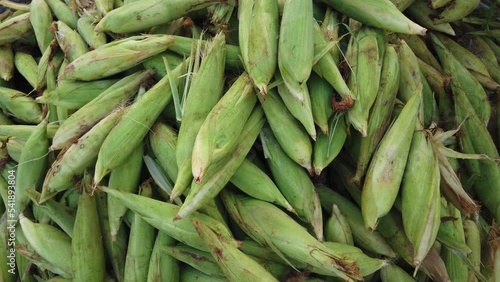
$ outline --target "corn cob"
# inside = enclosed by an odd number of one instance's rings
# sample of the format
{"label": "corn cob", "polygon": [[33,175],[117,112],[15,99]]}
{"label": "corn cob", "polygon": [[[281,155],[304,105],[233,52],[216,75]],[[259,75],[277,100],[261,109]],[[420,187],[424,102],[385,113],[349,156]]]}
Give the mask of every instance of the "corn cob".
{"label": "corn cob", "polygon": [[[155,240],[155,229],[142,218],[139,214],[135,213],[131,225],[130,235],[129,239],[125,264],[124,281],[146,281],[148,273],[147,272]],[[144,198],[148,198],[152,196],[152,189],[150,180],[147,180],[140,185],[139,192],[140,196]]]}
{"label": "corn cob", "polygon": [[477,7],[481,0],[455,0],[447,5],[443,12],[440,13],[438,17],[432,20],[437,24],[452,22],[463,18],[469,14]]}
{"label": "corn cob", "polygon": [[17,71],[27,80],[30,85],[34,88],[36,87],[37,79],[38,74],[37,73],[38,69],[37,64],[33,56],[27,53],[22,53],[24,52],[17,51],[14,56],[14,63]]}
{"label": "corn cob", "polygon": [[97,10],[101,18],[114,8],[114,2],[116,1],[110,0],[95,0],[94,2]]}
{"label": "corn cob", "polygon": [[210,252],[217,262],[226,276],[231,281],[278,281],[260,265],[249,257],[237,249],[234,245],[221,239],[221,235],[217,233],[208,226],[199,221],[194,218],[193,224],[198,233],[207,246]]}
{"label": "corn cob", "polygon": [[201,126],[199,131],[196,137],[192,153],[192,171],[195,182],[199,182],[203,179],[205,172],[210,165],[219,160],[229,155],[238,144],[237,142],[243,133],[241,125],[245,123],[249,117],[257,101],[249,75],[245,73],[238,78],[210,112]]}
{"label": "corn cob", "polygon": [[452,27],[449,23],[443,23],[439,24],[435,23],[432,19],[438,15],[438,12],[428,7],[425,1],[415,1],[406,11],[409,17],[413,19],[423,26],[431,30],[439,31],[452,36],[455,36],[455,32]]}
{"label": "corn cob", "polygon": [[[302,102],[293,97],[285,83],[278,84],[278,92],[286,107],[289,111],[303,126],[312,139],[316,140],[316,129],[314,123],[314,119],[312,111],[312,106],[310,96],[307,88],[302,89],[306,95],[304,95],[304,101]],[[276,80],[282,80],[281,74],[277,73],[276,76]],[[265,100],[264,96],[261,100]]]}
{"label": "corn cob", "polygon": [[[468,258],[476,271],[480,274],[481,262],[481,243],[478,225],[473,221],[469,219],[465,219],[463,223],[464,229],[465,239],[467,244],[471,250],[471,254],[469,254]],[[473,271],[469,270],[468,275],[468,281],[470,282],[479,281]]]}
{"label": "corn cob", "polygon": [[[0,125],[0,139],[5,140],[10,137],[13,137],[19,140],[19,141],[26,142],[27,140],[37,127],[33,125]],[[59,127],[58,125],[47,125],[47,138],[53,138],[56,132]]]}
{"label": "corn cob", "polygon": [[73,230],[75,219],[76,211],[66,206],[62,203],[56,201],[52,199],[47,200],[43,205],[38,205],[40,198],[41,194],[36,191],[32,189],[27,189],[26,193],[27,193],[29,198],[54,222],[70,237],[73,237]]}
{"label": "corn cob", "polygon": [[127,249],[127,244],[129,233],[123,224],[115,238],[111,238],[111,233],[109,228],[110,224],[108,220],[107,207],[107,194],[100,192],[94,192],[94,197],[96,197],[96,202],[99,218],[99,224],[103,240],[104,247],[106,255],[106,260],[111,265],[114,275],[119,281],[123,281],[125,264]]}
{"label": "corn cob", "polygon": [[404,16],[390,0],[380,0],[367,2],[359,0],[354,1],[338,0],[323,0],[321,1],[342,13],[354,19],[366,24],[383,29],[400,33],[414,34],[421,35],[425,35],[426,29],[413,22]]}
{"label": "corn cob", "polygon": [[[174,41],[171,46],[170,45],[168,49],[178,54],[183,56],[187,56],[191,54],[193,44],[196,45],[198,41],[203,49],[207,46],[207,41],[203,40],[197,41],[187,37],[179,36],[174,36]],[[244,69],[241,61],[239,56],[239,46],[227,44],[225,46],[226,52],[225,63],[227,68],[231,70],[238,70],[240,71]]]}
{"label": "corn cob", "polygon": [[494,52],[487,43],[486,40],[479,36],[473,35],[469,35],[471,36],[464,37],[460,43],[469,50],[483,62],[488,71],[491,76],[496,82],[500,82],[500,66],[498,62]]}
{"label": "corn cob", "polygon": [[357,169],[353,181],[359,185],[365,173],[372,155],[377,145],[382,138],[385,131],[388,127],[390,123],[389,119],[394,107],[394,102],[399,88],[400,74],[400,67],[395,48],[389,45],[385,53],[383,61],[383,67],[381,73],[380,85],[376,100],[371,111],[372,115],[368,122],[368,136],[361,139],[361,142],[359,152]]}
{"label": "corn cob", "polygon": [[[179,180],[174,187],[171,199],[172,200],[181,194],[187,187],[192,178],[191,162],[193,147],[195,143],[196,137],[204,121],[212,109],[217,103],[223,93],[224,81],[224,64],[226,56],[225,37],[223,33],[215,37],[213,42],[208,48],[206,58],[201,64],[197,74],[193,79],[190,89],[184,104],[183,121],[180,126],[176,151],[176,160],[179,170],[177,177]],[[200,101],[204,101],[200,105]]]}
{"label": "corn cob", "polygon": [[88,52],[88,47],[86,43],[81,36],[77,31],[72,29],[62,21],[56,21],[51,26],[51,30],[54,34],[54,36],[65,55],[66,60],[71,62]]}
{"label": "corn cob", "polygon": [[225,278],[219,278],[208,275],[192,267],[187,266],[182,269],[181,274],[179,280],[179,282],[188,282],[192,281],[207,282],[224,282],[229,281]]}
{"label": "corn cob", "polygon": [[44,174],[46,172],[49,141],[47,137],[47,119],[45,118],[36,128],[24,145],[20,155],[16,178],[17,177],[15,193],[15,214],[15,219],[17,220],[19,213],[22,213],[29,203],[29,198],[27,194],[27,189],[38,189],[43,180]]}
{"label": "corn cob", "polygon": [[51,149],[54,150],[61,149],[67,146],[86,132],[100,120],[107,115],[114,109],[128,100],[132,96],[137,93],[137,91],[142,84],[149,79],[152,74],[152,71],[142,71],[128,76],[120,80],[111,86],[90,102],[71,115],[61,126],[54,137],[52,142]]}
{"label": "corn cob", "polygon": [[332,207],[332,214],[325,224],[325,238],[327,241],[343,243],[344,244],[353,245],[353,238],[351,229],[348,222],[346,218],[340,211],[337,205],[334,204]]}
{"label": "corn cob", "polygon": [[40,256],[49,263],[55,266],[58,270],[56,273],[61,275],[67,278],[71,278],[72,259],[71,240],[69,236],[68,236],[58,229],[47,224],[35,223],[28,219],[21,213],[19,217],[21,227],[26,238],[30,245]]}
{"label": "corn cob", "polygon": [[115,79],[108,79],[104,80],[97,80],[89,82],[71,81],[64,80],[59,82],[55,90],[51,91],[45,91],[43,95],[36,98],[37,102],[49,104],[71,110],[77,110],[81,108],[85,105],[90,102],[117,82],[119,81]]}
{"label": "corn cob", "polygon": [[495,281],[500,278],[500,255],[498,246],[500,233],[499,227],[495,224],[493,224],[490,229],[485,245],[486,252],[482,256],[483,260],[483,264],[482,273],[491,281]]}
{"label": "corn cob", "polygon": [[217,0],[197,0],[181,1],[179,0],[166,2],[158,0],[145,0],[141,1],[136,1],[110,11],[100,20],[95,29],[100,32],[109,31],[116,33],[130,33],[145,30],[152,27],[170,22],[183,16],[191,12],[205,8],[220,1]]}
{"label": "corn cob", "polygon": [[40,204],[54,196],[60,191],[67,189],[72,186],[74,177],[82,174],[86,168],[92,165],[95,161],[99,149],[107,136],[116,123],[122,116],[127,109],[123,108],[112,113],[102,120],[89,131],[79,139],[66,150],[61,152],[56,160],[52,165],[47,174],[43,183]]}
{"label": "corn cob", "polygon": [[97,33],[95,30],[95,22],[94,18],[89,15],[84,15],[79,18],[77,22],[77,28],[78,32],[88,45],[89,46],[89,50],[93,50],[107,43],[106,37],[104,33]]}
{"label": "corn cob", "polygon": [[77,28],[77,22],[78,18],[75,11],[74,11],[67,5],[62,1],[60,0],[45,0],[53,14],[56,18],[62,21],[70,27],[70,28],[75,29]]}
{"label": "corn cob", "polygon": [[[222,194],[225,205],[231,216],[248,235],[261,244],[270,248],[284,259],[284,255],[299,261],[309,264],[333,275],[346,280],[361,279],[361,275],[358,267],[354,261],[342,258],[342,255],[335,250],[328,248],[315,239],[301,226],[283,212],[272,205],[265,202],[248,198],[244,198],[224,191]],[[293,230],[293,232],[286,231]]]}
{"label": "corn cob", "polygon": [[306,82],[312,71],[314,55],[314,33],[313,26],[314,22],[312,1],[297,1],[285,0],[280,27],[278,51],[278,67],[284,82],[292,95],[303,104],[307,94],[306,87]]}
{"label": "corn cob", "polygon": [[307,83],[310,95],[311,101],[311,107],[314,121],[325,135],[328,135],[329,120],[333,113],[332,107],[330,105],[331,100],[333,97],[333,89],[328,82],[320,77],[316,74],[312,73]]}
{"label": "corn cob", "polygon": [[174,245],[176,241],[171,237],[160,231],[157,235],[153,249],[149,266],[147,282],[160,281],[165,281],[170,282],[179,281],[180,272],[179,265],[176,259],[165,252],[165,248],[167,248]]}
{"label": "corn cob", "polygon": [[[137,188],[139,187],[139,180],[143,164],[143,145],[141,142],[129,156],[124,163],[111,171],[108,183],[108,188],[133,193],[137,192]],[[108,214],[110,225],[111,236],[115,237],[122,223],[122,218],[128,210],[125,206],[115,199],[110,197],[108,200]]]}
{"label": "corn cob", "polygon": [[386,265],[386,262],[382,260],[372,258],[364,254],[361,249],[351,245],[335,242],[324,242],[323,245],[330,249],[343,254],[346,259],[356,261],[356,263],[359,267],[360,274],[364,277],[368,276],[374,273]]}
{"label": "corn cob", "polygon": [[316,190],[320,198],[322,207],[328,213],[334,213],[331,209],[334,204],[338,206],[341,213],[345,215],[352,233],[354,242],[355,245],[375,253],[389,257],[394,257],[396,256],[395,252],[391,248],[391,247],[378,231],[369,231],[365,229],[361,212],[357,206],[339,194],[325,186],[321,185],[316,186]]}
{"label": "corn cob", "polygon": [[415,279],[402,269],[396,265],[392,264],[388,264],[381,268],[380,276],[381,274],[381,281],[384,282],[398,281],[405,282],[411,282],[415,281]]}
{"label": "corn cob", "polygon": [[418,110],[420,107],[422,97],[421,91],[417,90],[410,99],[399,116],[388,130],[382,139],[378,148],[375,153],[368,169],[362,192],[362,199],[361,208],[366,228],[375,229],[379,218],[388,213],[394,202],[398,193],[410,148],[412,134],[414,130]]}
{"label": "corn cob", "polygon": [[349,77],[349,85],[356,97],[356,102],[351,110],[347,111],[347,118],[356,130],[360,132],[363,137],[367,137],[368,125],[368,117],[372,106],[375,101],[380,79],[381,68],[379,64],[384,60],[379,54],[383,47],[378,45],[377,31],[372,28],[364,26],[358,33],[355,38],[351,38],[349,49],[348,62],[352,69],[352,72]]}
{"label": "corn cob", "polygon": [[[492,139],[485,126],[476,113],[462,90],[458,88],[455,92],[455,109],[457,121],[464,121],[464,125],[461,128],[463,135],[459,135],[463,152],[468,153],[485,154],[490,158],[497,160],[500,158],[497,150]],[[491,160],[476,160],[468,161],[478,164],[477,172],[484,177],[480,177],[476,178],[473,187],[483,205],[494,215],[498,221],[500,218],[500,209],[497,207],[500,202],[500,194],[494,189],[490,187],[496,187],[500,181],[500,168],[498,162],[490,159]],[[465,146],[467,141],[471,146]]]}
{"label": "corn cob", "polygon": [[275,203],[285,208],[290,212],[294,212],[294,208],[291,206],[271,179],[256,165],[247,159],[245,159],[231,178],[231,183],[235,185],[238,189],[254,198],[269,202]]}
{"label": "corn cob", "polygon": [[0,107],[6,112],[23,121],[27,123],[37,124],[42,121],[42,112],[40,107],[34,100],[34,99],[25,94],[21,92],[16,90],[3,87],[0,87]]}
{"label": "corn cob", "polygon": [[264,123],[263,111],[260,107],[256,107],[248,119],[242,131],[243,133],[238,140],[238,144],[232,153],[210,167],[206,174],[207,177],[198,183],[193,181],[189,192],[184,203],[177,214],[175,219],[183,218],[188,215],[197,210],[215,197],[224,187],[234,174],[243,161],[257,138],[260,131]]}
{"label": "corn cob", "polygon": [[226,238],[231,238],[229,231],[223,224],[209,216],[195,212],[183,219],[173,220],[174,217],[179,210],[178,206],[141,196],[109,189],[105,188],[101,188],[109,195],[122,200],[122,203],[134,212],[139,214],[143,219],[156,228],[179,241],[185,244],[201,250],[208,250],[205,245],[196,232],[191,222],[194,217],[217,229]]}
{"label": "corn cob", "polygon": [[102,144],[100,149],[95,167],[94,184],[99,183],[106,174],[123,163],[134,149],[139,145],[163,109],[168,103],[172,99],[173,91],[177,89],[178,82],[185,71],[186,64],[183,63],[174,69],[171,76],[166,76],[157,83],[135,102],[111,131]]}
{"label": "corn cob", "polygon": [[164,35],[146,35],[131,37],[103,45],[99,48],[84,54],[73,61],[65,68],[63,73],[57,78],[60,80],[66,79],[71,80],[81,80],[88,81],[107,77],[121,72],[139,64],[146,59],[164,51],[173,43],[174,39],[172,36]]}
{"label": "corn cob", "polygon": [[[330,44],[327,39],[325,34],[321,30],[321,29],[316,22],[313,27],[314,28],[315,56],[323,55],[313,67],[314,72],[326,80],[330,85],[334,87],[338,94],[342,97],[342,101],[338,103],[336,111],[347,111],[352,107],[356,98],[348,87],[343,79],[334,57],[330,53],[322,54],[324,48],[326,48]],[[337,50],[338,46],[331,49]]]}
{"label": "corn cob", "polygon": [[435,69],[441,73],[443,72],[442,67],[439,62],[434,55],[429,49],[426,44],[419,36],[402,34],[398,34],[398,37],[404,40],[406,44],[410,47],[414,54],[421,60]]}
{"label": "corn cob", "polygon": [[458,61],[470,71],[477,72],[488,77],[490,77],[488,70],[482,61],[467,49],[463,47],[458,43],[453,40],[447,36],[436,33],[436,36],[441,42],[453,55]]}
{"label": "corn cob", "polygon": [[336,158],[343,146],[347,138],[347,127],[345,119],[343,116],[337,116],[331,118],[330,125],[329,134],[327,135],[320,133],[317,140],[314,144],[313,159],[313,164],[314,170],[316,175],[320,175],[324,168],[325,168]]}
{"label": "corn cob", "polygon": [[406,233],[414,248],[413,265],[418,269],[421,263],[433,245],[436,238],[440,222],[440,194],[439,185],[440,176],[438,158],[433,149],[431,142],[418,120],[416,130],[414,133],[401,187],[402,191],[402,213],[403,225]]}
{"label": "corn cob", "polygon": [[280,146],[275,136],[271,131],[269,127],[264,127],[261,133],[261,140],[265,149],[268,164],[271,170],[274,179],[278,187],[287,200],[295,210],[298,215],[306,222],[310,224],[313,228],[318,240],[322,241],[323,237],[323,226],[320,203],[312,182],[305,171],[288,157]]}
{"label": "corn cob", "polygon": [[11,43],[17,40],[30,35],[33,31],[32,26],[30,22],[30,14],[31,13],[27,12],[14,17],[12,17],[0,23],[0,45],[3,45]]}
{"label": "corn cob", "polygon": [[487,123],[491,115],[491,106],[488,101],[486,93],[480,84],[456,58],[449,51],[435,35],[431,34],[432,41],[442,64],[445,74],[452,76],[451,81],[452,92],[463,91],[467,93],[467,97],[477,114],[484,123]]}
{"label": "corn cob", "polygon": [[247,0],[238,2],[239,38],[239,44],[243,63],[254,84],[260,91],[260,95],[267,96],[267,86],[275,73],[277,61],[279,22],[278,11],[278,1]]}
{"label": "corn cob", "polygon": [[105,261],[103,245],[101,239],[101,232],[99,225],[95,224],[98,220],[98,215],[95,197],[93,197],[89,194],[91,186],[91,175],[85,175],[82,184],[82,193],[79,198],[79,202],[74,225],[74,235],[72,239],[71,249],[73,258],[72,261],[72,271],[74,281],[103,281],[105,274]]}
{"label": "corn cob", "polygon": [[225,277],[225,275],[221,268],[217,263],[214,257],[209,252],[201,251],[197,249],[187,246],[183,245],[178,245],[176,246],[171,246],[163,247],[162,251],[179,261],[184,263],[206,274],[214,277],[223,278]]}
{"label": "corn cob", "polygon": [[[266,115],[269,124],[276,138],[283,149],[290,158],[297,163],[308,170],[312,175],[312,166],[311,162],[312,150],[312,145],[306,131],[298,123],[289,112],[280,98],[273,89],[270,89],[265,100],[259,96],[259,100]],[[292,139],[295,142],[288,142]]]}

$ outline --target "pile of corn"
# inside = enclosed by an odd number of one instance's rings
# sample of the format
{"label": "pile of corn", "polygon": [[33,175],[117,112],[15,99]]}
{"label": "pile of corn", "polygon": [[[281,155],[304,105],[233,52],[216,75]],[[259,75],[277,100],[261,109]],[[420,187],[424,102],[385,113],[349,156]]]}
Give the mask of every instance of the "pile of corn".
{"label": "pile of corn", "polygon": [[496,97],[500,92],[500,1],[467,0],[128,0],[34,0],[27,4],[1,0],[5,8],[0,15],[0,162],[1,166],[0,281],[474,281],[500,281],[500,155],[500,107]]}

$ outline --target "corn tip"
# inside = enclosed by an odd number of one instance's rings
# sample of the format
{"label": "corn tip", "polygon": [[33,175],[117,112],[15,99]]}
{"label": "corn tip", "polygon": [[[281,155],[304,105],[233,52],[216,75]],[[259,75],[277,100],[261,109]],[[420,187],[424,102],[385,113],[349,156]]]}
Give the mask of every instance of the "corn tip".
{"label": "corn tip", "polygon": [[321,168],[315,168],[314,171],[315,171],[315,175],[319,176],[321,173],[323,169]]}

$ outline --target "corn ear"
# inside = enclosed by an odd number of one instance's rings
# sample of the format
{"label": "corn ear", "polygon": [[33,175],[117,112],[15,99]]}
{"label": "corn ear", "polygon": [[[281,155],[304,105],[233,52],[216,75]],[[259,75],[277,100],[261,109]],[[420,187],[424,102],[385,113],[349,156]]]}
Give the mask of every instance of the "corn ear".
{"label": "corn ear", "polygon": [[178,196],[186,189],[192,178],[191,163],[193,147],[195,143],[196,137],[204,121],[214,106],[216,105],[223,93],[224,81],[224,70],[226,54],[225,34],[219,33],[214,39],[211,45],[209,45],[206,56],[193,80],[183,107],[183,116],[179,131],[176,152],[176,160],[179,170],[178,179],[182,180],[174,186],[174,191],[180,191],[180,193],[173,193]]}
{"label": "corn ear", "polygon": [[26,142],[23,147],[19,160],[16,177],[17,177],[15,193],[15,219],[17,220],[19,213],[22,213],[29,203],[29,198],[27,192],[28,189],[38,189],[43,180],[43,176],[46,171],[49,142],[46,131],[47,131],[47,119],[45,118],[36,128],[33,133]]}
{"label": "corn ear", "polygon": [[66,150],[61,152],[49,170],[42,185],[42,193],[40,203],[42,203],[56,195],[60,191],[70,188],[74,183],[74,177],[82,174],[86,168],[92,165],[95,161],[99,149],[107,136],[116,123],[121,118],[126,108],[116,111],[112,113],[98,123],[93,128],[80,138]]}
{"label": "corn ear", "polygon": [[388,213],[395,201],[403,175],[409,152],[418,111],[422,97],[421,91],[415,93],[410,99],[403,109],[399,116],[388,130],[382,139],[380,145],[375,153],[368,169],[362,192],[362,198],[361,208],[366,228],[375,229],[379,218]]}
{"label": "corn ear", "polygon": [[33,56],[27,53],[17,51],[14,56],[14,63],[17,71],[27,80],[30,85],[34,88],[36,87],[37,79],[38,74],[37,73],[38,69],[37,64]]}
{"label": "corn ear", "polygon": [[73,11],[64,1],[58,0],[45,0],[53,14],[56,18],[62,21],[66,24],[72,29],[76,29],[77,25],[78,16],[76,15],[76,11]]}
{"label": "corn ear", "polygon": [[405,271],[398,266],[393,264],[388,264],[381,268],[380,276],[381,274],[381,281],[384,282],[400,281],[403,282],[413,282],[416,280],[412,277]]}
{"label": "corn ear", "polygon": [[439,16],[434,19],[434,23],[438,24],[452,22],[462,19],[468,15],[477,7],[481,0],[455,0],[445,7],[444,11],[439,14]]}
{"label": "corn ear", "polygon": [[192,219],[196,218],[217,229],[222,235],[230,241],[232,237],[229,231],[223,224],[209,216],[196,212],[189,215],[184,219],[172,220],[179,210],[178,206],[142,196],[110,189],[102,188],[108,195],[120,199],[122,203],[134,212],[139,214],[147,222],[156,228],[179,241],[185,244],[201,250],[208,250],[191,223]]}
{"label": "corn ear", "polygon": [[239,28],[238,32],[239,38],[239,43],[242,59],[246,70],[249,74],[254,84],[260,91],[260,95],[267,96],[267,86],[270,82],[275,72],[277,63],[279,22],[278,7],[278,0],[244,0],[238,2],[238,12]]}
{"label": "corn ear", "polygon": [[71,238],[58,229],[47,224],[35,223],[30,220],[21,214],[19,217],[22,230],[30,246],[32,246],[35,252],[42,256],[44,260],[58,268],[61,272],[57,273],[67,278],[72,278],[72,261]]}
{"label": "corn ear", "polygon": [[303,103],[305,99],[305,95],[309,94],[305,92],[306,86],[306,82],[312,71],[314,55],[314,33],[313,26],[314,22],[312,1],[299,1],[285,0],[282,18],[280,26],[278,52],[278,67],[284,82],[293,96]]}
{"label": "corn ear", "polygon": [[320,133],[317,140],[314,144],[313,159],[313,164],[314,170],[316,175],[320,175],[324,168],[325,168],[336,158],[343,146],[346,141],[348,133],[345,119],[343,115],[337,115],[339,116],[332,117],[330,123],[329,134],[327,135]]}
{"label": "corn ear", "polygon": [[265,202],[253,199],[241,197],[231,193],[224,191],[222,197],[229,214],[239,223],[239,225],[248,235],[261,244],[270,248],[284,258],[284,255],[291,258],[318,268],[332,275],[348,280],[357,279],[361,279],[361,275],[358,267],[354,261],[345,258],[336,250],[330,249],[318,241],[308,233],[306,229],[301,226],[278,208]]}
{"label": "corn ear", "polygon": [[99,183],[105,175],[106,175],[113,169],[124,163],[133,150],[140,144],[149,131],[149,129],[172,98],[173,92],[177,88],[180,78],[185,72],[186,63],[183,63],[173,70],[171,76],[166,76],[135,101],[121,119],[106,137],[100,149],[95,167],[94,184]]}
{"label": "corn ear", "polygon": [[383,136],[390,123],[390,116],[393,110],[397,93],[399,89],[400,79],[400,66],[397,54],[395,49],[393,46],[389,46],[385,52],[381,74],[379,91],[371,111],[371,117],[368,122],[368,136],[361,139],[356,172],[353,179],[354,183],[359,185],[368,167],[372,155]]}
{"label": "corn ear", "polygon": [[60,80],[77,80],[90,81],[110,76],[126,70],[139,64],[148,58],[164,51],[174,42],[174,37],[167,35],[146,35],[142,36],[135,36],[105,44],[99,48],[84,54],[73,61],[65,68],[63,73],[57,78]]}
{"label": "corn ear", "polygon": [[4,111],[17,118],[27,123],[35,124],[39,124],[42,120],[42,111],[40,105],[36,103],[33,98],[19,91],[10,88],[0,87],[0,106]]}
{"label": "corn ear", "polygon": [[422,35],[425,35],[426,29],[413,22],[404,16],[390,0],[383,0],[366,2],[361,0],[350,1],[346,0],[323,0],[321,1],[342,13],[356,20],[368,25],[395,32],[402,33]]}
{"label": "corn ear", "polygon": [[153,249],[149,266],[147,282],[159,281],[174,282],[179,281],[180,273],[180,269],[178,261],[173,257],[164,251],[164,248],[172,246],[177,242],[173,238],[160,231],[157,235]]}
{"label": "corn ear", "polygon": [[[312,165],[311,161],[312,151],[312,144],[305,130],[290,113],[283,102],[278,95],[273,89],[270,89],[265,100],[259,96],[259,100],[266,115],[267,120],[276,138],[283,149],[290,158],[297,163],[308,170],[312,175]],[[290,142],[290,140],[294,140],[294,142]]]}
{"label": "corn ear", "polygon": [[436,51],[443,66],[445,73],[446,74],[451,76],[451,86],[453,92],[463,91],[465,92],[470,103],[473,107],[480,119],[486,124],[490,118],[492,110],[488,100],[487,95],[483,88],[480,84],[470,73],[442,43],[437,36],[431,33],[431,38]]}
{"label": "corn ear", "polygon": [[202,207],[218,195],[218,194],[230,180],[247,155],[256,139],[265,121],[263,112],[260,107],[256,107],[251,114],[242,130],[243,134],[239,137],[238,144],[233,152],[209,168],[204,179],[198,183],[193,181],[189,192],[184,203],[177,214],[175,219],[183,218]]}
{"label": "corn ear", "polygon": [[415,1],[406,11],[409,17],[413,19],[420,24],[425,27],[431,30],[439,31],[452,36],[455,36],[455,32],[452,27],[449,23],[443,23],[439,24],[435,23],[432,19],[438,15],[438,11],[429,8],[427,4],[423,1]]}
{"label": "corn ear", "polygon": [[238,78],[209,113],[202,125],[196,137],[192,153],[192,171],[195,182],[200,182],[203,178],[205,173],[211,164],[225,157],[231,153],[238,144],[237,142],[244,133],[241,124],[245,123],[251,114],[254,107],[257,101],[250,78],[246,72]]}
{"label": "corn ear", "polygon": [[364,226],[363,218],[360,210],[356,205],[333,190],[323,185],[319,185],[315,187],[318,194],[323,208],[328,213],[333,213],[332,205],[337,205],[340,211],[345,217],[352,232],[354,244],[362,248],[381,255],[389,257],[395,257],[396,255],[386,239],[376,230],[369,232]]}
{"label": "corn ear", "polygon": [[10,18],[0,23],[0,46],[11,43],[17,40],[27,36],[31,34],[33,30],[30,20],[30,11]]}
{"label": "corn ear", "polygon": [[198,220],[194,219],[193,224],[198,233],[207,246],[210,252],[217,262],[226,276],[231,281],[278,281],[260,265],[242,252],[238,248],[226,241],[222,240],[221,236],[209,227]]}
{"label": "corn ear", "polygon": [[215,277],[223,278],[225,277],[224,273],[210,252],[202,251],[188,246],[182,245],[173,246],[163,247],[162,251],[177,260],[191,266],[200,271],[208,275]]}
{"label": "corn ear", "polygon": [[[134,213],[131,225],[130,234],[127,251],[127,255],[125,263],[124,281],[147,281],[148,269],[155,240],[155,228],[148,223],[138,214]],[[139,189],[140,197],[149,198],[152,196],[151,180],[147,180],[141,184]]]}
{"label": "corn ear", "polygon": [[56,21],[51,26],[51,30],[54,34],[54,36],[65,55],[65,59],[71,62],[88,52],[88,47],[86,43],[77,31],[72,29],[62,21]]}
{"label": "corn ear", "polygon": [[290,212],[294,212],[294,209],[288,202],[274,183],[271,178],[256,165],[247,159],[245,159],[231,178],[231,183],[235,185],[238,189],[254,198],[273,203],[275,203],[285,208]]}
{"label": "corn ear", "polygon": [[170,1],[167,2],[159,0],[143,0],[132,2],[110,11],[101,19],[95,28],[99,32],[110,31],[116,33],[130,33],[145,30],[152,27],[170,22],[194,11],[202,9],[219,2],[219,0],[204,0]]}
{"label": "corn ear", "polygon": [[[304,87],[303,92],[308,95],[304,95],[304,100],[302,103],[293,97],[288,88],[283,82],[277,86],[278,92],[289,112],[301,123],[313,140],[316,140],[316,129],[314,123],[311,100],[308,89]],[[277,73],[276,78],[277,81],[282,80],[281,74]]]}
{"label": "corn ear", "polygon": [[346,218],[340,211],[337,205],[334,204],[332,208],[332,214],[325,224],[325,238],[327,241],[343,243],[343,244],[354,245],[352,232],[348,222]]}
{"label": "corn ear", "polygon": [[333,110],[330,104],[334,94],[333,89],[327,81],[319,76],[315,73],[312,73],[307,83],[310,95],[311,101],[311,107],[314,121],[325,135],[328,135],[329,131],[329,119],[333,114]]}
{"label": "corn ear", "polygon": [[86,132],[99,121],[120,105],[124,103],[136,93],[141,85],[151,77],[152,71],[142,71],[125,77],[114,84],[97,96],[97,97],[74,113],[67,119],[61,125],[53,139],[51,147],[52,150],[62,149],[70,144]]}
{"label": "corn ear", "polygon": [[266,158],[276,184],[282,193],[301,218],[312,226],[315,234],[321,242],[323,239],[323,223],[319,198],[314,189],[314,185],[304,169],[294,162],[287,156],[269,127],[263,127],[261,134],[261,140],[265,149]]}
{"label": "corn ear", "polygon": [[74,235],[71,241],[72,242],[71,249],[73,258],[72,263],[73,277],[74,281],[103,281],[105,276],[105,260],[104,249],[101,237],[101,231],[99,225],[95,223],[99,220],[98,216],[96,203],[96,199],[90,195],[91,183],[91,176],[86,174],[82,182],[82,189],[79,200],[74,226]]}
{"label": "corn ear", "polygon": [[[115,189],[126,192],[133,193],[137,192],[139,185],[140,176],[143,165],[143,160],[144,146],[141,142],[129,156],[125,162],[111,171],[108,183],[108,189]],[[110,225],[111,236],[115,238],[122,223],[122,218],[128,210],[127,207],[114,198],[110,197],[108,199],[108,214]]]}
{"label": "corn ear", "polygon": [[418,125],[416,130],[413,134],[412,142],[401,186],[402,192],[402,213],[403,225],[406,233],[414,248],[414,252],[413,265],[418,269],[421,263],[433,245],[437,235],[440,222],[440,175],[438,158],[433,149],[432,144],[422,127]]}

